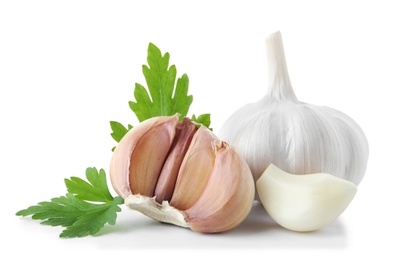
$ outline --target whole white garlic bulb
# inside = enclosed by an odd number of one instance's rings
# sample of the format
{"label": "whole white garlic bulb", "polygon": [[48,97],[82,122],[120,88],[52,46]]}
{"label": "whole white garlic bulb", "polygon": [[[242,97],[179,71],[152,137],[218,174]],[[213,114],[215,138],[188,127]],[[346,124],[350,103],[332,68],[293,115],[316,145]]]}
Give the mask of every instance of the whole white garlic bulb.
{"label": "whole white garlic bulb", "polygon": [[357,123],[345,114],[329,107],[313,105],[298,101],[292,88],[287,70],[282,40],[280,32],[277,32],[266,38],[269,83],[267,95],[257,102],[246,105],[231,115],[222,126],[218,136],[233,146],[239,154],[243,156],[248,164],[256,181],[271,163],[287,172],[295,174],[307,174],[321,172],[326,172],[338,177],[352,182],[357,185],[360,183],[365,173],[368,159],[369,149],[366,137]]}

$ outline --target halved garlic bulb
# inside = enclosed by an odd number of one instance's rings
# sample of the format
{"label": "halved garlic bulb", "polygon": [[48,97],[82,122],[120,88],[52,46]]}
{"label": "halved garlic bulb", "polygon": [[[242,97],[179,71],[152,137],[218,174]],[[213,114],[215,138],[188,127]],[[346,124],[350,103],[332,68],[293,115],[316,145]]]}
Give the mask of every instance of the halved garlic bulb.
{"label": "halved garlic bulb", "polygon": [[110,171],[111,182],[118,195],[124,198],[127,206],[159,221],[190,228],[195,231],[209,233],[226,231],[235,227],[243,221],[250,211],[255,193],[254,181],[249,168],[243,158],[239,156],[231,146],[220,140],[206,127],[196,124],[186,117],[179,123],[179,115],[157,117],[146,120],[129,131],[118,144],[112,157]]}
{"label": "halved garlic bulb", "polygon": [[368,159],[368,142],[362,130],[355,121],[343,113],[329,107],[312,105],[298,101],[292,88],[288,74],[280,31],[266,38],[268,62],[269,87],[267,95],[257,102],[245,105],[230,116],[220,129],[218,136],[234,147],[238,153],[244,157],[249,166],[256,181],[271,162],[287,172],[295,174],[307,174],[321,172],[326,172],[338,177],[352,182],[358,185],[361,181],[365,173]]}
{"label": "halved garlic bulb", "polygon": [[316,173],[305,175],[299,175],[287,173],[274,165],[270,164],[261,176],[256,183],[258,193],[261,201],[268,214],[279,224],[285,228],[295,231],[305,232],[319,229],[333,222],[337,217],[343,213],[354,197],[357,191],[357,187],[351,182],[336,177],[326,173]]}

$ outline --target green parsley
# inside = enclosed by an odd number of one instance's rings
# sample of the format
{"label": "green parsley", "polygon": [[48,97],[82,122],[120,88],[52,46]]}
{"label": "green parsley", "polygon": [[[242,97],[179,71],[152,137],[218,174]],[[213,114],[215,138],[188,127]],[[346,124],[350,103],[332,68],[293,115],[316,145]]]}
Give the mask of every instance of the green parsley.
{"label": "green parsley", "polygon": [[187,75],[183,73],[182,77],[177,79],[175,88],[175,82],[177,70],[175,65],[169,66],[169,53],[162,54],[159,48],[153,44],[151,42],[148,47],[148,55],[147,60],[149,66],[143,65],[142,70],[146,80],[151,99],[145,87],[137,83],[135,88],[134,95],[136,102],[130,101],[129,106],[136,115],[139,121],[141,122],[149,118],[157,116],[170,116],[178,113],[184,116],[188,113],[189,108],[193,100],[192,96],[187,94],[188,91],[189,79]]}
{"label": "green parsley", "polygon": [[[129,124],[127,128],[125,128],[125,126],[120,123],[115,121],[111,121],[110,124],[112,131],[111,135],[114,140],[119,143],[122,138],[129,130],[133,128],[133,126]],[[112,150],[113,152],[116,147],[113,147]]]}
{"label": "green parsley", "polygon": [[212,131],[213,129],[209,127],[211,123],[210,114],[203,114],[197,117],[194,115],[193,114],[191,119],[197,123],[199,123],[205,126],[210,130]]}
{"label": "green parsley", "polygon": [[[67,190],[67,195],[53,198],[49,201],[45,201],[17,212],[16,216],[32,216],[32,219],[41,220],[41,224],[65,227],[59,237],[80,237],[96,234],[106,224],[115,225],[118,212],[122,211],[118,205],[124,204],[124,199],[118,196],[114,197],[110,194],[106,180],[106,175],[104,169],[86,168],[86,175],[87,181],[77,177],[73,177],[64,180]],[[176,80],[176,68],[174,64],[169,67],[169,53],[162,54],[158,47],[150,43],[148,49],[147,66],[143,64],[143,72],[147,85],[148,90],[140,84],[136,83],[134,93],[135,102],[130,100],[129,106],[140,122],[155,116],[169,116],[179,113],[181,119],[186,116],[193,99],[192,95],[188,95],[189,77],[185,74]],[[110,124],[112,131],[111,136],[117,143],[134,127],[129,124],[125,126],[118,122],[111,120]],[[191,119],[210,129],[210,113],[197,116],[193,115]]]}
{"label": "green parsley", "polygon": [[[190,106],[193,100],[193,95],[188,95],[189,79],[187,74],[183,74],[180,78],[176,79],[177,70],[175,65],[169,66],[170,53],[166,53],[163,55],[159,48],[151,42],[148,47],[148,54],[147,59],[148,65],[143,65],[142,69],[147,85],[147,89],[142,85],[136,82],[134,93],[135,101],[129,101],[129,106],[140,122],[153,117],[160,116],[169,116],[180,113],[180,120],[187,115]],[[115,121],[110,122],[112,131],[111,136],[118,143],[122,138],[132,127],[130,124],[127,128],[124,125]],[[191,119],[202,124],[211,130],[210,125],[210,114],[204,114],[197,117],[194,114]]]}
{"label": "green parsley", "polygon": [[16,213],[17,216],[27,216],[32,215],[32,219],[39,220],[43,220],[41,224],[66,227],[59,237],[81,237],[95,234],[107,223],[111,225],[115,224],[118,212],[122,211],[118,205],[125,203],[122,197],[113,197],[108,190],[105,171],[101,168],[99,172],[96,168],[86,168],[86,175],[88,182],[77,177],[72,177],[69,179],[65,179],[65,183],[68,193],[64,196],[51,199],[49,202],[41,202],[36,205],[27,208]]}

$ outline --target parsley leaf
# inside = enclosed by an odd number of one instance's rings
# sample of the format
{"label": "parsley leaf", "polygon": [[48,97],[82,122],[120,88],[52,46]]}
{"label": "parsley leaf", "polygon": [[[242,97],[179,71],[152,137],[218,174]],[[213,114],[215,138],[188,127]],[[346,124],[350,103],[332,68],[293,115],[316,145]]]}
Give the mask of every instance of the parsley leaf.
{"label": "parsley leaf", "polygon": [[120,123],[115,121],[111,121],[110,124],[111,128],[113,132],[111,134],[112,138],[117,142],[119,142],[122,138],[129,130],[133,128],[133,126],[129,124],[127,128],[125,128],[125,126]]}
{"label": "parsley leaf", "polygon": [[149,118],[157,116],[170,116],[176,113],[186,116],[193,99],[192,95],[187,95],[189,83],[189,79],[187,75],[183,73],[182,77],[177,79],[175,88],[175,83],[177,70],[175,65],[169,66],[169,53],[162,54],[159,48],[153,44],[151,42],[148,47],[148,58],[147,56],[148,65],[143,65],[142,70],[148,86],[149,94],[147,92],[146,88],[140,84],[137,83],[135,88],[134,95],[136,102],[130,101],[129,106],[136,115],[139,121],[141,122]]}
{"label": "parsley leaf", "polygon": [[[111,128],[113,132],[111,134],[112,138],[117,142],[121,142],[120,141],[130,129],[134,128],[133,127],[132,125],[128,124],[128,128],[124,128],[126,127],[120,123],[115,121],[111,121],[110,124]],[[114,148],[113,146],[112,151],[114,151],[115,147]]]}
{"label": "parsley leaf", "polygon": [[[181,77],[176,79],[177,70],[175,65],[169,65],[170,54],[166,52],[163,56],[160,49],[151,42],[148,47],[147,65],[142,65],[142,71],[146,81],[147,85],[146,87],[138,83],[135,84],[134,95],[135,101],[129,101],[129,108],[133,111],[140,122],[153,117],[160,116],[170,116],[179,113],[181,121],[187,115],[193,100],[193,95],[188,95],[189,81],[187,74],[183,74]],[[122,138],[132,127],[130,124],[127,129],[120,123],[113,121],[110,122],[112,130],[111,136],[118,143]],[[209,118],[210,114],[204,114],[197,118],[205,126],[212,130],[209,126],[210,122]],[[113,146],[112,151],[116,148]]]}
{"label": "parsley leaf", "polygon": [[114,200],[108,189],[106,179],[106,175],[104,170],[102,169],[98,172],[96,168],[86,168],[86,177],[90,183],[77,177],[72,177],[69,179],[65,179],[65,184],[69,193],[75,194],[78,199],[91,201],[98,202],[108,202]]}
{"label": "parsley leaf", "polygon": [[[54,198],[47,202],[41,202],[36,205],[28,207],[28,208],[17,212],[16,215],[21,216],[27,216],[32,215],[32,219],[39,220],[43,220],[41,224],[66,227],[59,237],[81,237],[95,234],[107,223],[114,226],[117,217],[116,213],[122,211],[118,205],[125,203],[122,197],[112,197],[107,187],[105,171],[102,169],[98,172],[96,168],[87,168],[86,175],[88,182],[76,177],[72,177],[65,180],[68,192],[65,196]],[[103,202],[101,203],[90,203],[92,202]]]}
{"label": "parsley leaf", "polygon": [[213,129],[209,127],[211,123],[210,114],[203,114],[197,117],[194,115],[193,114],[191,119],[197,123],[200,123],[205,126],[210,130],[212,131]]}

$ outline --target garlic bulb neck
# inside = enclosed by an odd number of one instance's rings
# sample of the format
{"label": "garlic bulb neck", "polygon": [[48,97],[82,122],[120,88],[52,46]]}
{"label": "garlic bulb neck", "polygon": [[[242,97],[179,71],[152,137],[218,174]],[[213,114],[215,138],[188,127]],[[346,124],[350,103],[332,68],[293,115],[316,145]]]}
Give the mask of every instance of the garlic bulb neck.
{"label": "garlic bulb neck", "polygon": [[268,66],[268,95],[282,101],[290,101],[299,102],[293,90],[288,73],[285,57],[284,50],[281,33],[278,31],[271,35],[266,38],[266,46]]}

